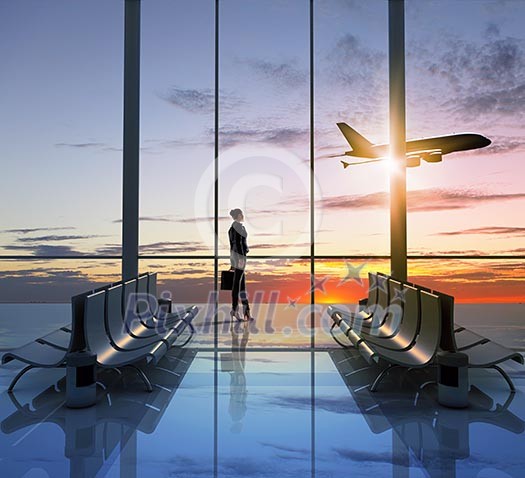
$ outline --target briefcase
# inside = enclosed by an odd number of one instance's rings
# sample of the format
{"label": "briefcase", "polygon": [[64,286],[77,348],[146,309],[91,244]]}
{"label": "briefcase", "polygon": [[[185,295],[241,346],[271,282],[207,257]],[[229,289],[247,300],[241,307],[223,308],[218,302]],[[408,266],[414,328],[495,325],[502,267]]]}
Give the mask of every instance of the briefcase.
{"label": "briefcase", "polygon": [[221,290],[232,290],[233,286],[234,275],[234,271],[233,271],[227,270],[229,271],[221,271]]}
{"label": "briefcase", "polygon": [[234,371],[233,360],[233,354],[231,353],[221,353],[220,355],[221,367],[221,371],[224,372],[232,372]]}

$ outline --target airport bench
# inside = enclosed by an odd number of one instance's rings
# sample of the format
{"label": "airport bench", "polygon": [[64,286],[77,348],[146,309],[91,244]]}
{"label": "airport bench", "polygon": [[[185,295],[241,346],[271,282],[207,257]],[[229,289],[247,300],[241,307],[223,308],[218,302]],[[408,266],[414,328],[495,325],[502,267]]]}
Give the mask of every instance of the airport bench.
{"label": "airport bench", "polygon": [[[194,306],[173,311],[170,300],[162,300],[160,305],[156,298],[156,274],[142,274],[136,278],[123,282],[112,283],[85,293],[72,297],[72,323],[23,346],[2,354],[2,364],[16,360],[28,364],[13,379],[8,389],[10,393],[16,384],[25,373],[34,368],[50,368],[65,367],[68,354],[86,350],[96,354],[98,367],[116,369],[127,366],[134,368],[151,391],[151,384],[140,367],[141,363],[151,363],[156,364],[186,328],[190,324],[190,337],[181,345],[185,345],[194,332],[191,322],[199,310]],[[138,303],[147,303],[147,307],[139,310]],[[145,288],[145,292],[139,292],[139,281]]]}
{"label": "airport bench", "polygon": [[[516,391],[514,385],[508,374],[497,364],[510,360],[523,364],[524,360],[522,355],[490,340],[463,327],[454,325],[454,297],[410,282],[402,282],[383,274],[369,274],[369,291],[367,301],[361,301],[361,308],[351,313],[329,305],[328,312],[333,320],[331,331],[333,338],[343,347],[354,346],[368,362],[386,365],[371,385],[370,390],[375,391],[381,380],[392,367],[420,368],[435,364],[436,354],[440,351],[465,353],[468,357],[469,367],[476,368],[493,368],[505,378],[512,392]],[[337,325],[351,344],[346,345],[339,341],[332,331]]]}

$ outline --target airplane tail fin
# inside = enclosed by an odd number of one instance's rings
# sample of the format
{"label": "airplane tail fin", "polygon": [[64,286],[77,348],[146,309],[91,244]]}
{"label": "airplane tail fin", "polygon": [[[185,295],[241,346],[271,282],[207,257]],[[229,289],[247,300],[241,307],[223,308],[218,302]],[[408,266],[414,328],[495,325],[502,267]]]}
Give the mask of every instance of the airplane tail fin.
{"label": "airplane tail fin", "polygon": [[347,141],[352,148],[353,151],[367,151],[374,145],[355,130],[345,123],[337,123],[337,125]]}

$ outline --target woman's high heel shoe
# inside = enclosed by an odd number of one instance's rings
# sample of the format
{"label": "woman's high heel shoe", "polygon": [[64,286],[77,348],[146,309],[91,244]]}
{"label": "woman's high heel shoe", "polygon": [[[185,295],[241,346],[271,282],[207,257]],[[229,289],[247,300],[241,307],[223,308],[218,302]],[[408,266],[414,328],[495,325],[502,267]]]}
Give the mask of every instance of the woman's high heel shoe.
{"label": "woman's high heel shoe", "polygon": [[255,319],[251,314],[249,309],[244,311],[244,321],[248,321],[255,320]]}
{"label": "woman's high heel shoe", "polygon": [[230,312],[230,316],[232,319],[234,318],[239,321],[243,321],[243,318],[241,317],[239,312],[238,309],[234,309],[232,308]]}

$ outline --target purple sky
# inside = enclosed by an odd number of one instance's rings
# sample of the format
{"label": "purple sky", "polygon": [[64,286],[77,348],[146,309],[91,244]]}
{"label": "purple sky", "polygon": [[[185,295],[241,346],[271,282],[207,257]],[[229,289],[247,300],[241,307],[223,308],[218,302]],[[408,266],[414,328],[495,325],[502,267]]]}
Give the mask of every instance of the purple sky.
{"label": "purple sky", "polygon": [[[1,254],[62,255],[78,253],[118,254],[120,250],[123,45],[123,1],[25,0],[0,2],[0,105],[0,153],[2,157],[0,239]],[[406,1],[407,134],[409,138],[469,131],[485,134],[494,144],[481,151],[449,155],[441,164],[425,164],[408,172],[409,246],[410,253],[523,254],[525,182],[523,118],[525,91],[525,1],[419,1]],[[226,231],[231,207],[244,208],[254,254],[307,254],[309,250],[309,2],[305,0],[223,0],[220,9],[220,251],[227,255]],[[141,249],[146,254],[213,254],[213,168],[214,4],[212,0],[185,2],[160,0],[142,3],[141,146]],[[338,159],[323,159],[325,155],[349,149],[334,123],[344,120],[374,142],[388,141],[387,2],[382,1],[315,0],[315,58],[316,248],[318,254],[389,254],[388,169],[382,163],[343,170]]]}

